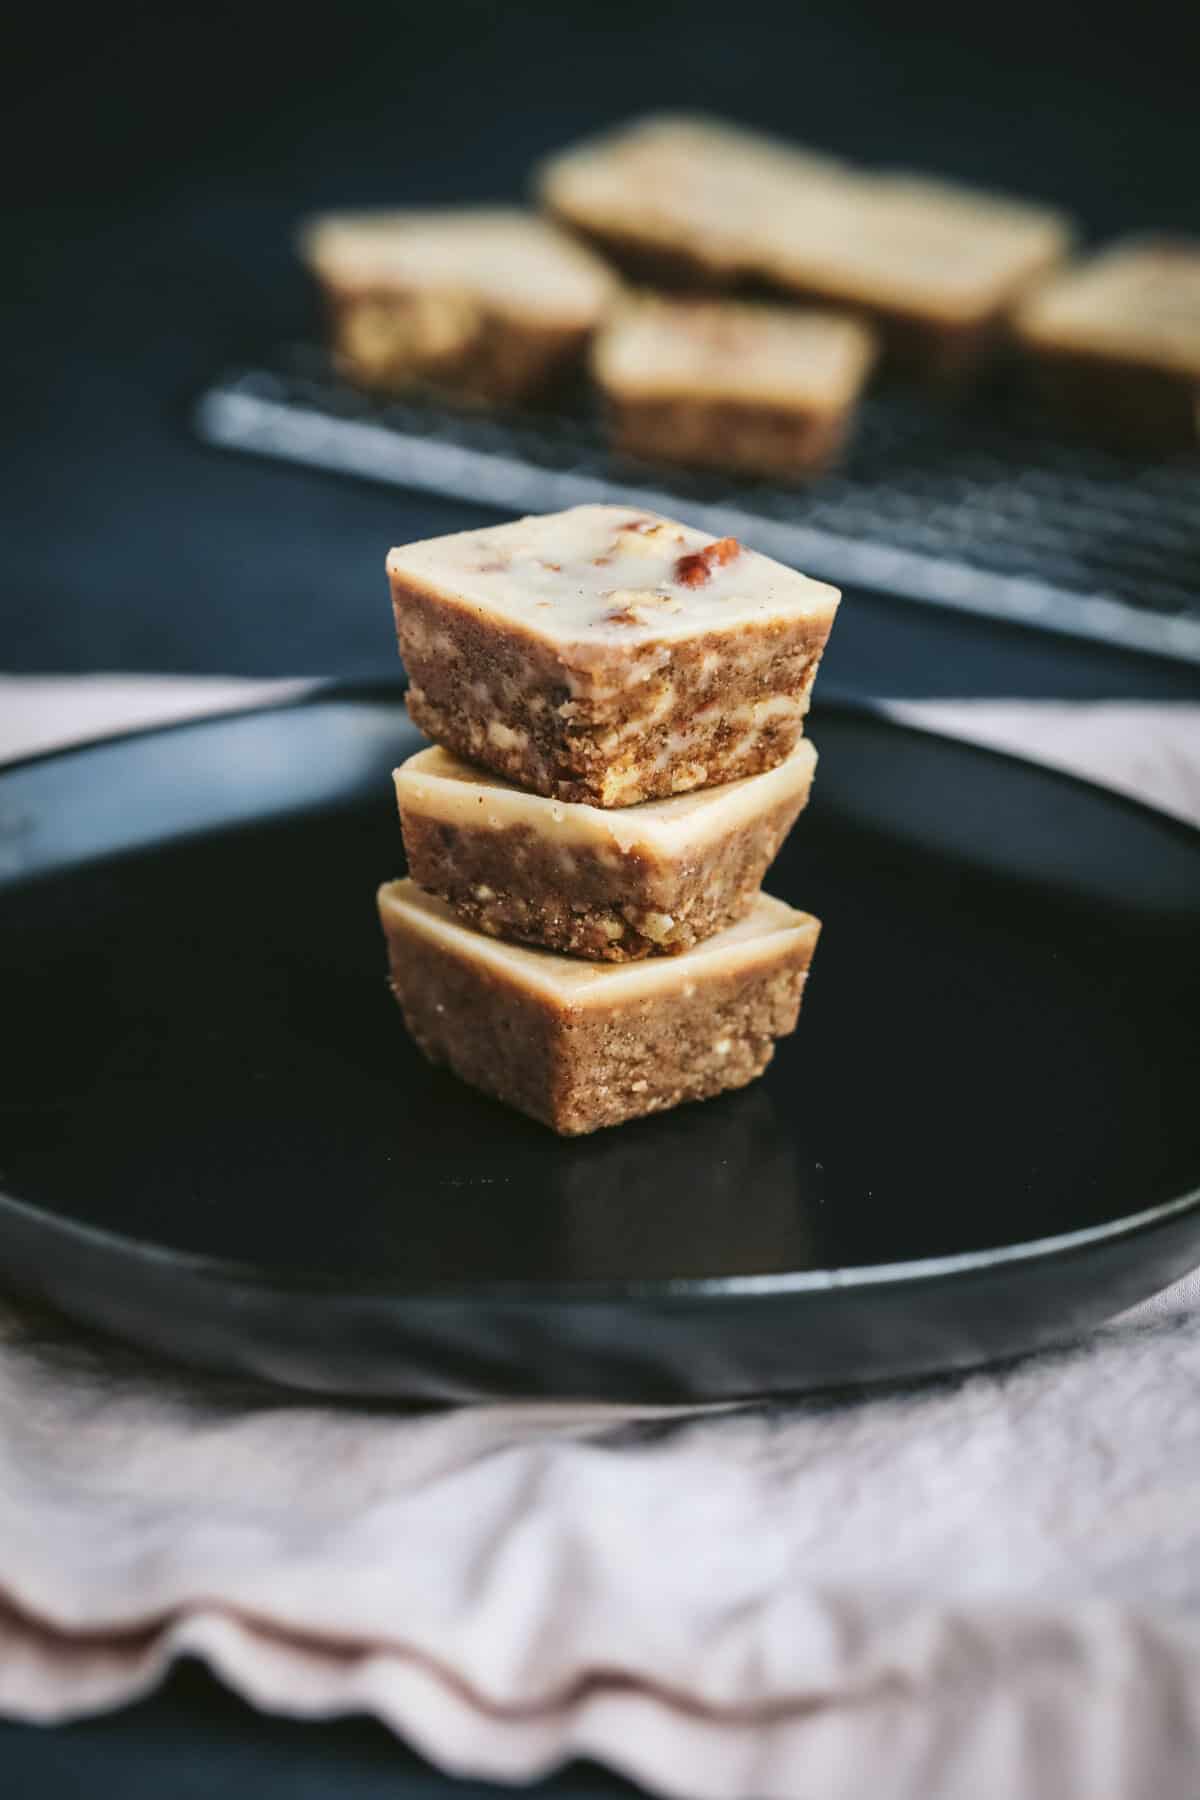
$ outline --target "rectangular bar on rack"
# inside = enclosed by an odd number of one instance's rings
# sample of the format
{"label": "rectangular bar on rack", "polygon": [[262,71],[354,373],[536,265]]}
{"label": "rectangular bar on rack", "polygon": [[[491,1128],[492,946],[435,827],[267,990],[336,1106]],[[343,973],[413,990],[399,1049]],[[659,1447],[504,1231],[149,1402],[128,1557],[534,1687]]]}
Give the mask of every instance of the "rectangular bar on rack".
{"label": "rectangular bar on rack", "polygon": [[640,295],[614,308],[592,346],[592,371],[606,404],[607,426],[616,448],[630,456],[780,476],[790,481],[817,473],[836,459],[846,440],[861,392],[876,356],[874,336],[864,324],[844,314],[736,302]]}
{"label": "rectangular bar on rack", "polygon": [[1200,445],[1200,238],[1154,236],[1122,240],[1039,286],[1016,317],[1016,334],[1022,349],[1033,359],[1043,390],[1058,412],[1098,440],[1124,450],[1163,453]]}
{"label": "rectangular bar on rack", "polygon": [[399,646],[411,680],[407,704],[414,723],[443,746],[535,792],[562,800],[616,808],[757,774],[787,758],[802,733],[811,690],[840,594],[741,545],[634,507],[591,505],[393,549],[387,560]]}
{"label": "rectangular bar on rack", "polygon": [[539,219],[512,208],[465,207],[440,209],[333,214],[309,220],[301,232],[301,251],[322,290],[337,364],[346,377],[364,388],[399,394],[423,387],[479,406],[507,406],[535,396],[578,358],[618,287],[609,269],[575,240]]}

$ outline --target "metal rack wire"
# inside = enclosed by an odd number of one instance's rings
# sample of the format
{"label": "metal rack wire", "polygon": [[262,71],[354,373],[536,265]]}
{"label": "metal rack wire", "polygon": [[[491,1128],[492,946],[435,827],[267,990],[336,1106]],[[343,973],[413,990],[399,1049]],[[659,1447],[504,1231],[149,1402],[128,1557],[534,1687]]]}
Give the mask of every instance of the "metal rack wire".
{"label": "metal rack wire", "polygon": [[230,371],[201,394],[193,414],[200,437],[210,443],[517,512],[549,510],[586,501],[613,500],[681,514],[714,533],[738,535],[755,547],[832,581],[1200,663],[1200,456],[1146,464],[1063,441],[1045,430],[1002,385],[967,406],[938,405],[898,391],[868,397],[852,447],[840,470],[798,487],[636,465],[611,454],[586,400],[564,412],[494,416],[454,411],[428,402],[376,402],[338,381],[322,351],[302,346],[282,354],[272,365]]}

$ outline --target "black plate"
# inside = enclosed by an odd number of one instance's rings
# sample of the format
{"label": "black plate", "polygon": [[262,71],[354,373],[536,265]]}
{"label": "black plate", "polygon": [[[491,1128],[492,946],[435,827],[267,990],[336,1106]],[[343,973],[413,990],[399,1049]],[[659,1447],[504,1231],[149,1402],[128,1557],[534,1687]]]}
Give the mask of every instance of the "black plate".
{"label": "black plate", "polygon": [[770,888],[826,923],[798,1032],[750,1090],[568,1143],[425,1066],[385,989],[373,888],[403,868],[388,771],[416,744],[395,689],[374,689],[129,738],[37,760],[0,776],[0,962],[7,1069],[0,1092],[0,1256],[9,1281],[90,1322],[182,1357],[311,1389],[420,1398],[562,1393],[656,1401],[795,1389],[953,1367],[1067,1338],[1156,1289],[1200,1258],[1199,836],[1123,800],[1018,762],[825,704],[813,720],[822,758],[815,798],[772,873]]}

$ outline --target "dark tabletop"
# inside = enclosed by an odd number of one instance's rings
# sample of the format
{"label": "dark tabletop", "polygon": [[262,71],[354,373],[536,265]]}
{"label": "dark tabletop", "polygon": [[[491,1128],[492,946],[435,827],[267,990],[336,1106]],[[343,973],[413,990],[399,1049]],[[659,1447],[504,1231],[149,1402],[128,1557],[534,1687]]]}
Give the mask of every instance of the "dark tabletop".
{"label": "dark tabletop", "polygon": [[[504,199],[518,194],[533,158],[583,131],[651,106],[712,110],[850,155],[901,161],[1067,205],[1095,236],[1150,227],[1196,230],[1194,73],[1200,59],[1200,14],[1162,0],[1144,0],[1131,16],[1046,0],[975,9],[943,1],[837,0],[639,5],[570,0],[518,4],[344,2],[324,13],[245,6],[92,8],[78,22],[56,9],[23,9],[24,35],[9,47],[8,167],[17,190],[6,228],[16,243],[0,298],[10,369],[3,413],[5,578],[0,595],[0,670],[33,672],[101,669],[268,674],[391,675],[396,662],[381,564],[388,544],[476,523],[487,511],[205,451],[187,435],[187,403],[217,369],[311,330],[310,297],[289,245],[293,224],[310,209],[347,203]],[[310,1725],[262,1720],[191,1670],[155,1698],[114,1718],[51,1731],[0,1724],[0,1789],[15,1796],[214,1794],[248,1797],[448,1793],[452,1786],[370,1724]],[[863,693],[1152,697],[1195,695],[1195,669],[856,594],[841,613],[822,679]],[[553,1791],[583,1796],[629,1791],[597,1770],[573,1770]]]}

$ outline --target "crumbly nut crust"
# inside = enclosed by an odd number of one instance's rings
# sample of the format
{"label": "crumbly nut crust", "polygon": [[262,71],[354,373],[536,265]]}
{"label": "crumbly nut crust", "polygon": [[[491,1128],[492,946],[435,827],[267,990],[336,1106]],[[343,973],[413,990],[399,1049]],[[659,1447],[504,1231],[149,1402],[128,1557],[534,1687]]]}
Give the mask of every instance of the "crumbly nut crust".
{"label": "crumbly nut crust", "polygon": [[613,448],[634,459],[740,471],[790,481],[811,477],[833,466],[841,455],[851,428],[851,410],[834,415],[803,413],[793,410],[716,401],[629,399],[609,394],[606,409],[607,429]]}
{"label": "crumbly nut crust", "polygon": [[763,876],[804,803],[796,794],[712,840],[670,858],[645,845],[627,847],[559,843],[522,824],[491,831],[484,823],[473,829],[402,809],[404,842],[410,874],[422,888],[446,900],[460,918],[480,931],[584,958],[615,962],[648,956],[680,954],[743,916],[755,901]]}

